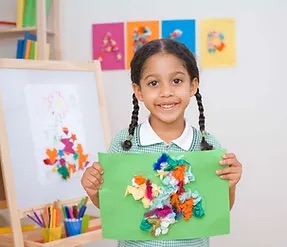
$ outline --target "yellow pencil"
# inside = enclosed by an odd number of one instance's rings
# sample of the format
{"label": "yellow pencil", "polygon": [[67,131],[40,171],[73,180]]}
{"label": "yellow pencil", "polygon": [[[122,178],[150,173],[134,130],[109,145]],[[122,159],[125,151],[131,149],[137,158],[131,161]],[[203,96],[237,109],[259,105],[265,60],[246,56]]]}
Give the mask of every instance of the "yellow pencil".
{"label": "yellow pencil", "polygon": [[57,217],[56,212],[57,214],[57,210],[55,207],[53,210],[53,225],[51,225],[55,228],[57,223],[56,220],[57,222]]}
{"label": "yellow pencil", "polygon": [[49,224],[49,228],[52,228],[53,226],[53,205],[51,205],[50,208],[49,217],[50,219]]}

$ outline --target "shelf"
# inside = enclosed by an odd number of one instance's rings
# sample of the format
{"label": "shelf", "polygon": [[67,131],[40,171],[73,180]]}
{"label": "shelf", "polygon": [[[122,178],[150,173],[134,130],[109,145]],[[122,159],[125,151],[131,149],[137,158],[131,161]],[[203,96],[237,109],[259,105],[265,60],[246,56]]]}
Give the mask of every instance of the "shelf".
{"label": "shelf", "polygon": [[[37,28],[33,27],[27,27],[25,28],[0,28],[0,36],[4,36],[9,35],[9,36],[14,35],[21,35],[25,33],[26,32],[30,32],[35,33],[37,32]],[[49,30],[47,30],[47,34],[53,36],[54,34],[55,33]]]}
{"label": "shelf", "polygon": [[[66,237],[63,235],[61,239],[47,243],[43,243],[42,236],[42,228],[37,228],[34,230],[23,233],[25,247],[61,247],[65,246],[74,247],[79,246],[102,239],[102,235],[100,218],[92,218],[90,222],[89,228],[87,232],[82,234],[70,237]],[[1,239],[1,244],[4,244],[4,246],[12,246],[13,242],[12,235],[10,234],[2,234]]]}
{"label": "shelf", "polygon": [[[36,21],[37,25],[30,27],[17,27],[13,22],[13,26],[8,23],[3,23],[0,26],[0,40],[12,40],[11,44],[17,44],[17,39],[23,39],[24,33],[27,32],[37,35],[38,47],[38,60],[46,60],[50,59],[57,60],[61,60],[61,45],[60,24],[60,0],[52,0],[51,3],[50,10],[47,12],[46,7],[45,0],[36,0]],[[50,48],[50,52],[51,56],[47,57],[49,47],[45,44],[47,43],[51,44]],[[1,202],[2,198],[0,198],[0,208],[2,207]],[[10,45],[10,42],[4,42],[4,43]],[[10,0],[2,0],[5,1],[12,1]],[[48,22],[51,25],[47,25]],[[17,47],[16,45],[15,49],[16,51]],[[4,56],[7,56],[6,53]],[[2,46],[1,42],[0,46]]]}

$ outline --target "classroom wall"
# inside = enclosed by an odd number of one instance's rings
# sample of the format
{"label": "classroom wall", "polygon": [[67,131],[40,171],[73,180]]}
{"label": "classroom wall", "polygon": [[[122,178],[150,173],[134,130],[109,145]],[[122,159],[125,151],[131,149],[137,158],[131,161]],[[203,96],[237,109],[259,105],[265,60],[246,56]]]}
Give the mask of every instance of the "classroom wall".
{"label": "classroom wall", "polygon": [[[115,22],[132,20],[193,19],[231,17],[236,19],[237,65],[233,68],[201,69],[201,88],[206,115],[208,131],[215,135],[228,151],[236,153],[244,168],[243,177],[238,187],[236,204],[231,213],[231,235],[212,238],[210,246],[219,247],[256,247],[287,246],[287,240],[284,235],[287,228],[287,201],[285,189],[287,185],[286,175],[287,171],[286,161],[287,157],[286,146],[287,134],[285,124],[287,120],[287,112],[283,106],[287,104],[285,76],[287,51],[286,47],[287,39],[285,22],[287,22],[287,2],[283,0],[255,0],[251,1],[245,0],[230,1],[226,0],[203,0],[199,1],[191,0],[155,0],[147,0],[143,1],[135,0],[107,0],[103,1],[89,0],[62,0],[62,31],[63,59],[74,61],[88,61],[92,60],[91,25],[95,23]],[[128,126],[132,108],[129,70],[103,72],[103,76],[112,134],[116,134],[119,130]],[[186,116],[188,120],[197,126],[198,116],[195,103],[193,100]],[[88,246],[109,247],[116,246],[116,241],[100,241]],[[147,112],[142,109],[140,117],[141,121],[147,116]]]}

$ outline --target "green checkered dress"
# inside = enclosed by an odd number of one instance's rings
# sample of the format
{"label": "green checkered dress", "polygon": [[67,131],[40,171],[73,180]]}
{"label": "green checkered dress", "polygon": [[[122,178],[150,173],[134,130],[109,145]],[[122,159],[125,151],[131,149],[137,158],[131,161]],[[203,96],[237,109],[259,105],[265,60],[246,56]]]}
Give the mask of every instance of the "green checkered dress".
{"label": "green checkered dress", "polygon": [[[141,124],[137,127],[136,127],[134,136],[132,140],[132,148],[128,151],[124,151],[121,146],[121,143],[125,140],[128,135],[128,130],[126,129],[119,132],[113,139],[110,147],[109,152],[114,153],[121,153],[125,152],[136,153],[143,153],[166,152],[182,152],[186,151],[180,148],[180,147],[173,143],[169,145],[163,142],[146,146],[141,145],[139,132]],[[198,238],[200,239],[180,240],[165,240],[143,241],[118,241],[118,247],[209,247],[209,238]],[[193,131],[193,139],[189,151],[200,151],[201,134],[199,131],[192,127]],[[220,145],[214,137],[208,134],[206,138],[207,142],[213,145],[216,150],[222,147]]]}

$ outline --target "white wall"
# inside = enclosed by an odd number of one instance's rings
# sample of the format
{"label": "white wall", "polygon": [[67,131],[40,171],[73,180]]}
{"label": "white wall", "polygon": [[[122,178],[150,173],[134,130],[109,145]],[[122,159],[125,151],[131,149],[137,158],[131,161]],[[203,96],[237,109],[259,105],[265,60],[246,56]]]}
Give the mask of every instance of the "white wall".
{"label": "white wall", "polygon": [[[287,246],[287,241],[284,235],[287,228],[287,200],[285,190],[287,183],[285,177],[287,170],[285,146],[287,136],[285,124],[287,119],[287,112],[282,106],[287,103],[285,77],[287,51],[286,47],[287,37],[285,30],[287,4],[285,0],[248,1],[244,0],[238,1],[221,0],[213,1],[207,0],[195,1],[148,0],[144,1],[130,0],[113,1],[109,0],[101,1],[85,0],[85,4],[78,0],[65,0],[63,4],[63,55],[66,60],[91,60],[91,24],[95,23],[132,20],[173,19],[221,17],[232,17],[236,18],[237,34],[237,67],[229,69],[203,69],[201,75],[201,84],[206,112],[208,130],[214,134],[231,151],[236,153],[244,166],[244,174],[238,189],[236,207],[232,210],[231,235],[212,239],[212,246],[231,246],[235,247],[246,246]],[[111,124],[113,135],[120,129],[128,126],[131,109],[129,71],[117,71],[115,72],[104,72],[104,80]],[[187,115],[195,124],[197,120],[197,114],[194,103]],[[122,110],[118,110],[119,101],[122,105]]]}
{"label": "white wall", "polygon": [[[201,86],[206,113],[208,131],[214,134],[228,150],[236,153],[243,164],[244,170],[243,177],[238,187],[237,202],[231,214],[231,234],[227,236],[212,238],[212,246],[217,247],[243,247],[287,246],[287,240],[284,235],[287,228],[287,200],[286,196],[287,180],[287,154],[286,150],[287,128],[283,127],[287,120],[287,112],[283,106],[287,104],[286,68],[287,44],[286,26],[287,18],[287,2],[283,0],[255,0],[251,1],[243,0],[232,1],[228,0],[203,0],[199,1],[191,0],[186,1],[182,0],[147,0],[143,1],[135,0],[62,0],[62,33],[63,59],[74,61],[88,61],[92,59],[91,36],[91,25],[95,23],[125,21],[130,20],[195,19],[219,17],[232,17],[236,18],[237,44],[237,64],[235,68],[215,69],[201,69]],[[129,71],[103,72],[108,108],[111,125],[112,134],[128,126],[132,107],[130,86]],[[187,119],[197,125],[197,115],[196,106],[193,102],[188,111]],[[93,246],[115,246],[115,241],[100,241]],[[141,114],[141,120],[147,115],[145,110]]]}

